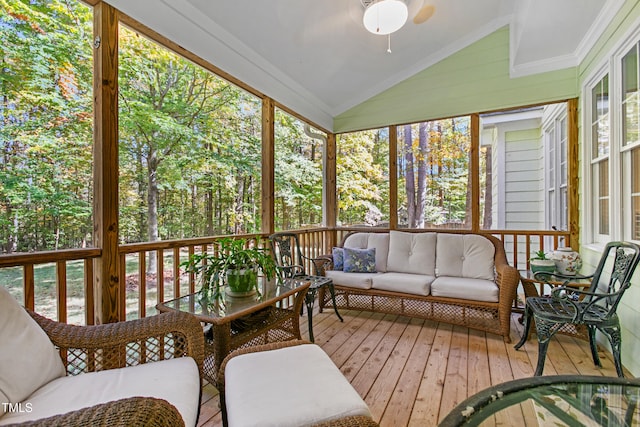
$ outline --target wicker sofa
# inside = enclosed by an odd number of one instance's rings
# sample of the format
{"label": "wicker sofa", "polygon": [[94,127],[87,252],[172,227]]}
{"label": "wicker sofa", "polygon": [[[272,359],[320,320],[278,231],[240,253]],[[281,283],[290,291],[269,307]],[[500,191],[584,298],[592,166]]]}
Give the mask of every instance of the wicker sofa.
{"label": "wicker sofa", "polygon": [[[322,257],[324,264],[319,262],[319,273],[334,279],[337,308],[382,312],[447,322],[502,335],[506,342],[510,342],[510,315],[519,280],[518,270],[508,264],[502,242],[493,236],[479,233],[425,232],[404,232],[392,230],[388,232],[353,232],[346,235],[338,248],[334,248],[333,253]],[[355,261],[347,265],[348,259],[370,256],[372,251],[375,258],[375,270],[359,269],[364,263]],[[332,306],[331,296],[321,290],[319,297],[321,309]],[[341,252],[344,259],[344,266],[342,270],[334,268],[339,263]]]}
{"label": "wicker sofa", "polygon": [[19,426],[151,426],[196,426],[200,408],[204,340],[200,323],[188,313],[166,313],[138,320],[91,326],[68,325],[47,319],[20,306],[7,290],[0,286],[0,394],[0,425]]}

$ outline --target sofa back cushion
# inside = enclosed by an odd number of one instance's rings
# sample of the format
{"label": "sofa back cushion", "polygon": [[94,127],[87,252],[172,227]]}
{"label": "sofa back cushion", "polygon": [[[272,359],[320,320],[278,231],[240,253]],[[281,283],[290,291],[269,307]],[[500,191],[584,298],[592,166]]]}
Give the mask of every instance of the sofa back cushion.
{"label": "sofa back cushion", "polygon": [[389,233],[372,233],[358,232],[349,235],[344,242],[343,247],[347,248],[366,249],[375,248],[376,270],[378,272],[387,272],[387,259],[389,251]]}
{"label": "sofa back cushion", "polygon": [[478,279],[495,280],[495,275],[494,262],[495,248],[491,241],[483,236],[472,234],[458,234],[438,233],[437,237],[436,254],[436,276],[448,276]]}
{"label": "sofa back cushion", "polygon": [[[46,334],[39,326],[9,293],[6,289],[0,286],[0,399],[7,403],[17,403],[22,401],[43,385],[58,377],[65,376],[65,369],[58,352]],[[3,414],[5,405],[0,405],[2,408]]]}
{"label": "sofa back cushion", "polygon": [[389,248],[389,252],[387,266],[387,271],[435,276],[436,248],[436,233],[431,232],[425,233],[412,233],[396,231],[390,231]]}

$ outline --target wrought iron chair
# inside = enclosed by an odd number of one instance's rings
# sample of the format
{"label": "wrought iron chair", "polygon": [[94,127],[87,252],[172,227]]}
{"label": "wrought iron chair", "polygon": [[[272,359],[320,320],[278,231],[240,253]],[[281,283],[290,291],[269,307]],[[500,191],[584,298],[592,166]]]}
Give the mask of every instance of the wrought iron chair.
{"label": "wrought iron chair", "polygon": [[[292,279],[307,280],[311,282],[309,289],[305,297],[305,304],[307,307],[309,334],[310,342],[314,341],[312,322],[312,315],[313,307],[316,296],[318,290],[324,287],[328,288],[333,302],[335,313],[342,323],[343,320],[336,307],[335,298],[335,292],[332,279],[318,274],[319,269],[318,265],[327,262],[323,259],[314,259],[303,255],[297,234],[288,232],[278,232],[269,236],[272,252],[276,262],[278,274],[281,279]],[[307,273],[305,267],[305,263],[310,264],[313,268],[313,275]]]}
{"label": "wrought iron chair", "polygon": [[620,322],[616,312],[619,303],[625,291],[629,288],[632,275],[640,259],[640,246],[629,242],[610,242],[606,246],[596,269],[592,275],[563,276],[557,273],[536,273],[543,282],[551,278],[565,280],[565,284],[577,279],[589,279],[590,283],[588,290],[581,290],[564,286],[555,287],[549,297],[530,297],[526,299],[525,307],[524,332],[520,341],[514,347],[518,350],[527,340],[532,321],[534,320],[539,344],[539,352],[535,376],[542,375],[549,341],[562,326],[567,324],[582,325],[587,327],[591,352],[595,366],[602,367],[597,351],[595,336],[596,330],[602,332],[610,342],[618,377],[624,377],[620,357],[621,344]]}

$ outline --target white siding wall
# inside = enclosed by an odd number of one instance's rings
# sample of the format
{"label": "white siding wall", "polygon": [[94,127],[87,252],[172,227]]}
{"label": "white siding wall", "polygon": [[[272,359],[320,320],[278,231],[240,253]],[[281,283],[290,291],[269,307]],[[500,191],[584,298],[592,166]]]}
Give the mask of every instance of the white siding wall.
{"label": "white siding wall", "polygon": [[539,120],[535,127],[526,129],[509,131],[505,132],[505,151],[506,155],[505,170],[505,229],[542,229],[544,225],[544,166],[543,147]]}

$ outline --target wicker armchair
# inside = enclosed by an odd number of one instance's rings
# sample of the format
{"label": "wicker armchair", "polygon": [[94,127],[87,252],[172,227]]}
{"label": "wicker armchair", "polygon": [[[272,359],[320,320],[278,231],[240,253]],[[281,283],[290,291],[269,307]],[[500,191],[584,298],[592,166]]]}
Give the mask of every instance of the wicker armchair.
{"label": "wicker armchair", "polygon": [[[69,325],[53,321],[27,310],[32,319],[41,327],[60,354],[66,374],[42,386],[23,402],[31,402],[37,394],[57,381],[71,383],[77,379],[85,386],[88,396],[98,389],[106,394],[108,388],[102,386],[115,378],[122,382],[149,382],[145,386],[153,392],[147,397],[140,397],[138,389],[146,384],[119,384],[113,386],[116,390],[132,387],[134,395],[112,398],[108,396],[100,403],[73,402],[74,410],[53,412],[43,416],[35,410],[43,406],[43,398],[32,404],[34,411],[27,420],[21,415],[16,418],[8,413],[4,417],[0,411],[0,425],[41,426],[57,425],[66,426],[129,426],[134,425],[157,426],[177,426],[186,425],[179,408],[184,402],[175,405],[162,398],[164,392],[154,393],[164,386],[170,390],[175,386],[166,380],[168,372],[162,381],[148,375],[153,370],[170,370],[174,367],[188,365],[192,374],[188,381],[190,393],[193,397],[188,403],[189,413],[195,424],[199,415],[201,393],[204,346],[201,324],[194,317],[186,313],[166,313],[142,319],[101,325],[87,326]],[[57,401],[70,402],[79,398],[66,395],[53,385],[53,391],[43,392],[47,396],[51,396]],[[194,365],[182,357],[191,357],[197,365],[197,372]],[[113,370],[118,368],[132,369],[130,373]],[[199,383],[199,391],[194,390]]]}

